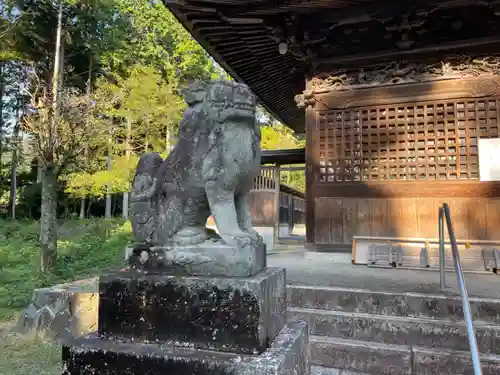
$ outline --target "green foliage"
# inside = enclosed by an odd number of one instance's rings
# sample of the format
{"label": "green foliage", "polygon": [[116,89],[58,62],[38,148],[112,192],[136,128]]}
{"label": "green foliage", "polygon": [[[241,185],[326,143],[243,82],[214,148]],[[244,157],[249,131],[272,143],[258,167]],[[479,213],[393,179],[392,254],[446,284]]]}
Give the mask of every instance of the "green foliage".
{"label": "green foliage", "polygon": [[[155,150],[160,152],[166,149],[166,133],[169,129],[173,134],[178,126],[185,105],[183,99],[179,95],[172,84],[168,84],[154,67],[141,65],[136,65],[131,68],[130,74],[125,78],[117,76],[114,83],[101,79],[98,83],[94,96],[99,108],[100,112],[109,122],[108,126],[113,129],[113,136],[123,139],[129,137],[131,142],[135,145],[135,150],[146,151],[141,146],[148,144]],[[131,134],[126,134],[129,127]],[[122,152],[127,147],[125,143]]]}
{"label": "green foliage", "polygon": [[265,150],[286,149],[292,149],[305,147],[305,141],[298,140],[294,135],[293,131],[289,128],[279,123],[275,123],[270,125],[265,125],[261,127],[262,138],[261,141],[261,148]]}
{"label": "green foliage", "polygon": [[285,184],[294,188],[302,192],[306,192],[305,175],[305,166],[301,165],[300,167],[304,167],[304,171],[287,171],[285,170],[281,172],[281,183]]}
{"label": "green foliage", "polygon": [[109,185],[111,193],[121,193],[129,191],[138,161],[138,156],[132,155],[128,158],[122,156],[114,159],[109,170],[104,170],[93,173],[82,172],[78,173],[71,173],[64,178],[66,185],[65,191],[69,194],[77,198],[94,197],[100,198],[104,197],[107,191]]}
{"label": "green foliage", "polygon": [[22,190],[19,199],[19,203],[17,207],[18,212],[21,217],[34,217],[39,218],[40,214],[41,194],[42,188],[40,183],[33,183]]}
{"label": "green foliage", "polygon": [[92,220],[68,220],[59,228],[59,254],[58,263],[53,271],[43,274],[39,273],[38,238],[40,228],[38,222],[28,221],[14,221],[0,220],[0,320],[11,317],[17,310],[29,304],[34,289],[39,288],[101,274],[120,267],[123,261],[123,251],[125,246],[131,239],[130,223],[119,220],[90,219]]}
{"label": "green foliage", "polygon": [[173,122],[180,120],[180,113],[184,107],[183,99],[174,91],[174,87],[170,84],[166,83],[161,75],[153,66],[135,65],[131,67],[130,75],[125,78],[115,76],[116,82],[112,84],[101,80],[96,93],[96,99],[105,100],[107,99],[107,103],[101,103],[103,110],[103,114],[112,116],[121,117],[136,123],[143,122],[147,124],[164,121]]}
{"label": "green foliage", "polygon": [[[265,150],[284,149],[292,149],[305,147],[305,141],[297,139],[294,135],[292,130],[278,123],[274,123],[270,125],[264,125],[261,129],[262,135],[261,144],[261,148]],[[281,182],[299,190],[305,192],[305,171],[281,171]]]}
{"label": "green foliage", "polygon": [[[55,158],[60,170],[60,188],[74,199],[91,198],[102,199],[107,193],[116,194],[129,191],[138,155],[148,151],[157,151],[165,157],[173,143],[185,104],[178,92],[181,88],[195,79],[220,78],[231,78],[200,46],[159,0],[138,1],[132,0],[62,0],[63,10],[64,79],[62,92],[72,94],[61,96],[61,122],[55,126],[57,138],[52,141],[44,137],[49,129],[51,112],[50,94],[59,1],[47,0],[5,0],[5,11],[0,18],[0,49],[6,51],[3,56],[8,68],[4,81],[9,91],[7,97],[16,99],[4,107],[4,116],[8,117],[10,129],[4,133],[4,156],[3,181],[9,181],[7,163],[10,158],[11,145],[19,145],[19,140],[11,137],[16,112],[25,113],[22,123],[30,138],[29,146],[21,156],[29,159],[35,156],[44,163]],[[304,142],[296,139],[291,131],[282,125],[274,123],[264,109],[259,109],[259,118],[267,124],[262,129],[262,149],[277,149],[302,147]],[[30,187],[20,186],[18,214],[39,217],[40,188],[38,183]],[[303,185],[295,172],[286,174],[287,182],[295,186]],[[54,153],[46,152],[45,145],[55,144]],[[78,210],[79,206],[60,201],[71,210]],[[9,186],[5,183],[3,190],[8,194]],[[111,161],[108,169],[107,163],[108,154]]]}
{"label": "green foliage", "polygon": [[160,70],[169,84],[182,85],[191,80],[209,78],[214,70],[214,65],[208,55],[203,49],[189,34],[184,28],[166,8],[162,1],[157,0],[147,1],[123,0],[116,0],[122,14],[130,19],[133,28],[127,49],[122,50],[120,54],[114,54],[111,58],[118,56],[124,57],[120,60],[126,62],[128,67],[137,63],[146,64],[153,66]]}

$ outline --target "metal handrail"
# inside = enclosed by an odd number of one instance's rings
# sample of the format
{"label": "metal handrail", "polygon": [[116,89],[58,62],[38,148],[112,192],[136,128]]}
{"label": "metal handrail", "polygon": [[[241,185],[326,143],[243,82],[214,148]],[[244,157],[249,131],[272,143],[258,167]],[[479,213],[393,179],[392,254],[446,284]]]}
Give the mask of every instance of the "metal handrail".
{"label": "metal handrail", "polygon": [[456,240],[452,224],[449,206],[445,202],[442,207],[439,208],[439,214],[438,218],[439,226],[439,238],[440,242],[439,246],[440,256],[440,281],[441,289],[445,289],[445,258],[444,235],[444,220],[446,220],[449,238],[451,244],[452,254],[457,275],[458,283],[460,289],[462,308],[467,329],[468,337],[474,372],[475,375],[482,375],[482,371],[480,361],[475,331],[472,322],[472,317],[469,299],[465,284],[465,280],[461,264]]}

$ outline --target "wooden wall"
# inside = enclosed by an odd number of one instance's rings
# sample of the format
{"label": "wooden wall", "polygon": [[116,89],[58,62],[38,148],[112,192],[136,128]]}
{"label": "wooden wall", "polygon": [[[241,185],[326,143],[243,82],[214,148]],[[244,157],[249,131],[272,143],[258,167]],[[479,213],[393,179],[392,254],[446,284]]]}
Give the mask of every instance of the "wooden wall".
{"label": "wooden wall", "polygon": [[254,190],[250,192],[250,200],[249,204],[252,217],[252,222],[254,226],[260,226],[273,227],[275,224],[276,211],[275,198],[275,194],[274,190]]}
{"label": "wooden wall", "polygon": [[307,174],[307,243],[312,244],[339,245],[349,244],[354,236],[371,236],[436,238],[438,206],[445,202],[449,204],[457,238],[477,240],[500,240],[500,182],[479,182],[478,139],[499,137],[500,111],[500,78],[483,79],[452,80],[327,93],[316,96],[316,105],[306,109],[307,146],[306,153]]}
{"label": "wooden wall", "polygon": [[490,240],[500,240],[500,198],[362,198],[350,198],[320,197],[315,199],[315,238],[317,244],[349,244],[354,236],[401,237],[409,238],[438,238],[438,207],[444,202],[448,203],[450,207],[455,233],[458,239]]}

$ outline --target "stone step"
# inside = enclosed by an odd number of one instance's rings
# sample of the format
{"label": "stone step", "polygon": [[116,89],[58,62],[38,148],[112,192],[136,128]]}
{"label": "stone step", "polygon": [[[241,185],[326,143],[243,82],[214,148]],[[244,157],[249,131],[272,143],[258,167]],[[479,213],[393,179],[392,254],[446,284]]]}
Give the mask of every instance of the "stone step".
{"label": "stone step", "polygon": [[[474,375],[470,352],[466,351],[460,351],[441,349],[438,350],[426,348],[412,347],[413,359],[412,358],[413,367],[413,375],[427,375],[431,374],[442,375]],[[480,358],[483,375],[494,375],[500,373],[500,356],[489,354],[481,354]]]}
{"label": "stone step", "polygon": [[[455,322],[425,318],[420,318],[376,315],[364,313],[358,313],[296,308],[288,308],[287,317],[290,321],[302,320],[308,322],[310,335],[325,336],[367,341],[372,341],[380,343],[433,348],[437,347],[467,351],[469,348],[467,330],[464,323]],[[500,327],[491,324],[475,324],[478,347],[481,353],[500,354]]]}
{"label": "stone step", "polygon": [[311,366],[310,373],[310,375],[368,375],[368,374],[355,371],[345,370],[320,366]]}
{"label": "stone step", "polygon": [[[297,285],[288,285],[287,290],[288,307],[318,309],[335,311],[363,313],[394,316],[404,316],[422,318],[447,319],[447,320],[463,322],[463,315],[460,297],[455,295],[385,292],[357,289],[333,287],[321,287]],[[474,320],[495,324],[500,324],[500,299],[470,297],[471,310]]]}
{"label": "stone step", "polygon": [[310,358],[313,365],[336,368],[352,371],[358,371],[373,374],[387,374],[410,375],[412,370],[412,353],[410,347],[391,345],[386,345],[377,343],[357,341],[345,339],[314,336],[309,336],[309,340]]}
{"label": "stone step", "polygon": [[[328,337],[310,336],[310,347],[311,364],[318,366],[337,368],[353,371],[360,371],[370,374],[379,375],[386,374],[409,375],[474,375],[469,352],[440,349],[429,349],[400,345],[391,345],[372,342]],[[492,375],[500,373],[500,356],[488,354],[481,354],[481,360],[483,375]]]}

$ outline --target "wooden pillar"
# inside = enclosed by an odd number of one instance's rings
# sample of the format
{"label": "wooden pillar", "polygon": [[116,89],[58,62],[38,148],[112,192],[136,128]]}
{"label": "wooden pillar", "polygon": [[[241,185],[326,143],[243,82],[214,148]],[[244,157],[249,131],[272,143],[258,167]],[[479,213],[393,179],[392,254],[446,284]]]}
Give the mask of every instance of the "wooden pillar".
{"label": "wooden pillar", "polygon": [[288,231],[290,235],[293,231],[294,221],[294,199],[293,195],[288,195]]}
{"label": "wooden pillar", "polygon": [[274,228],[273,233],[274,237],[273,242],[275,247],[277,244],[279,239],[280,219],[280,165],[276,163],[274,174],[275,201],[275,213]]}
{"label": "wooden pillar", "polygon": [[[315,190],[314,192],[315,182],[314,174],[315,166],[315,145],[314,143],[316,127],[316,112],[313,106],[306,106],[306,122],[305,126],[306,130],[306,144],[305,148],[306,170],[306,216],[305,220],[306,230],[306,247],[314,247],[315,241]],[[306,79],[306,88],[310,90],[310,79]]]}

